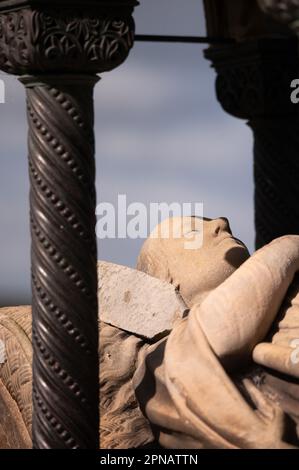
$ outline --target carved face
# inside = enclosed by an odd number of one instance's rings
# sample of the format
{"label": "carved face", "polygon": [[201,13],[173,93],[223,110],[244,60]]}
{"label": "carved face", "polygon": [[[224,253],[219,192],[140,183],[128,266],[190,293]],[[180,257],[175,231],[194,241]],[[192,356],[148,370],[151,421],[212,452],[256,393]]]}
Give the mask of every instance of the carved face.
{"label": "carved face", "polygon": [[228,220],[224,218],[212,219],[193,217],[178,217],[166,220],[155,229],[142,248],[138,261],[137,268],[153,276],[172,283],[179,287],[182,296],[189,307],[203,300],[206,295],[225,280],[250,256],[244,244],[233,236],[230,229]]}

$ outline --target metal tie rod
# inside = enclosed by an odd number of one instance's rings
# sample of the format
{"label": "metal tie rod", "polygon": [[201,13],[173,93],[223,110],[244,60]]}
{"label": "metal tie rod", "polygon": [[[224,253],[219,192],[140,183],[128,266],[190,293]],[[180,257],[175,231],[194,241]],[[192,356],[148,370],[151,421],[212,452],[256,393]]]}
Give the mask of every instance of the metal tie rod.
{"label": "metal tie rod", "polygon": [[141,42],[157,42],[170,43],[174,43],[207,44],[205,43],[212,44],[231,44],[235,42],[235,40],[231,38],[215,37],[188,36],[174,35],[149,35],[137,34],[135,36],[135,40]]}

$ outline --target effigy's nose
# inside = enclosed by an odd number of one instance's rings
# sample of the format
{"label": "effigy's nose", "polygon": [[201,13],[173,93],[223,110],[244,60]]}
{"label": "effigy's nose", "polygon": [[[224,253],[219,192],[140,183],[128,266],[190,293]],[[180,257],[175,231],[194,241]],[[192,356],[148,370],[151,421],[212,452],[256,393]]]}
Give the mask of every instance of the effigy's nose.
{"label": "effigy's nose", "polygon": [[231,233],[231,231],[228,219],[224,217],[222,217],[212,220],[214,234],[217,235],[224,231],[227,232]]}

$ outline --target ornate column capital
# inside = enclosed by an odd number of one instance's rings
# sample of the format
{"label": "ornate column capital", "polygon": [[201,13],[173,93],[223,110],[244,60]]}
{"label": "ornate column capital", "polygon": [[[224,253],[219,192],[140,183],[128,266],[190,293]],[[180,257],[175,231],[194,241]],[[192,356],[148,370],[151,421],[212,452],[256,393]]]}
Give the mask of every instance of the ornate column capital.
{"label": "ornate column capital", "polygon": [[205,57],[210,60],[217,73],[216,86],[217,98],[226,112],[236,117],[249,120],[260,117],[293,115],[297,113],[297,108],[290,101],[290,82],[298,76],[298,65],[297,42],[296,38],[289,38],[265,38],[217,48],[211,47],[205,51]]}
{"label": "ornate column capital", "polygon": [[5,0],[0,2],[0,69],[8,73],[20,75],[26,74],[57,73],[99,73],[111,70],[121,64],[127,57],[133,44],[134,34],[134,22],[132,17],[133,7],[139,3],[134,0],[96,0],[92,1],[80,0],[26,0]]}

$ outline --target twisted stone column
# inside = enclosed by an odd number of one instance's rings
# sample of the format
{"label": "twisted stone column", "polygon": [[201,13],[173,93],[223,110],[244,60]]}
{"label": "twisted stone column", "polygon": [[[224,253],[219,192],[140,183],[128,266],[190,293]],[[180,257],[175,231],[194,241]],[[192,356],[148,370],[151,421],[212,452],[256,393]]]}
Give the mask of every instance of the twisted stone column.
{"label": "twisted stone column", "polygon": [[257,249],[275,238],[288,234],[299,234],[299,209],[298,205],[299,195],[298,181],[299,173],[298,151],[299,151],[298,119],[287,117],[273,119],[255,119],[250,124],[254,133],[254,169],[255,191],[255,209],[256,243]]}
{"label": "twisted stone column", "polygon": [[[34,355],[33,372],[33,405],[34,409],[33,442],[36,447],[97,447],[98,417],[98,378],[97,273],[96,269],[97,255],[95,235],[95,178],[92,89],[96,80],[93,76],[23,78],[27,91],[29,134],[29,164],[31,187],[32,280],[33,336]],[[76,420],[71,411],[76,409]]]}
{"label": "twisted stone column", "polygon": [[72,2],[65,0],[59,2],[10,0],[9,2],[0,2],[0,68],[10,73],[21,75],[20,81],[26,86],[29,130],[30,213],[32,244],[33,386],[33,444],[35,448],[97,448],[99,427],[98,317],[97,292],[97,256],[95,230],[95,211],[96,201],[95,184],[93,88],[98,79],[96,73],[113,69],[125,60],[133,43],[134,25],[131,15],[136,0],[118,0],[76,1],[71,11]]}
{"label": "twisted stone column", "polygon": [[230,46],[226,46],[219,48],[209,48],[206,52],[206,57],[212,61],[217,73],[216,87],[217,97],[225,111],[236,117],[248,120],[254,135],[254,160],[256,248],[260,247],[277,237],[286,234],[299,234],[298,184],[299,170],[297,155],[299,153],[298,116],[297,108],[291,102],[291,81],[298,76],[297,42],[295,38],[284,38],[252,40]]}

